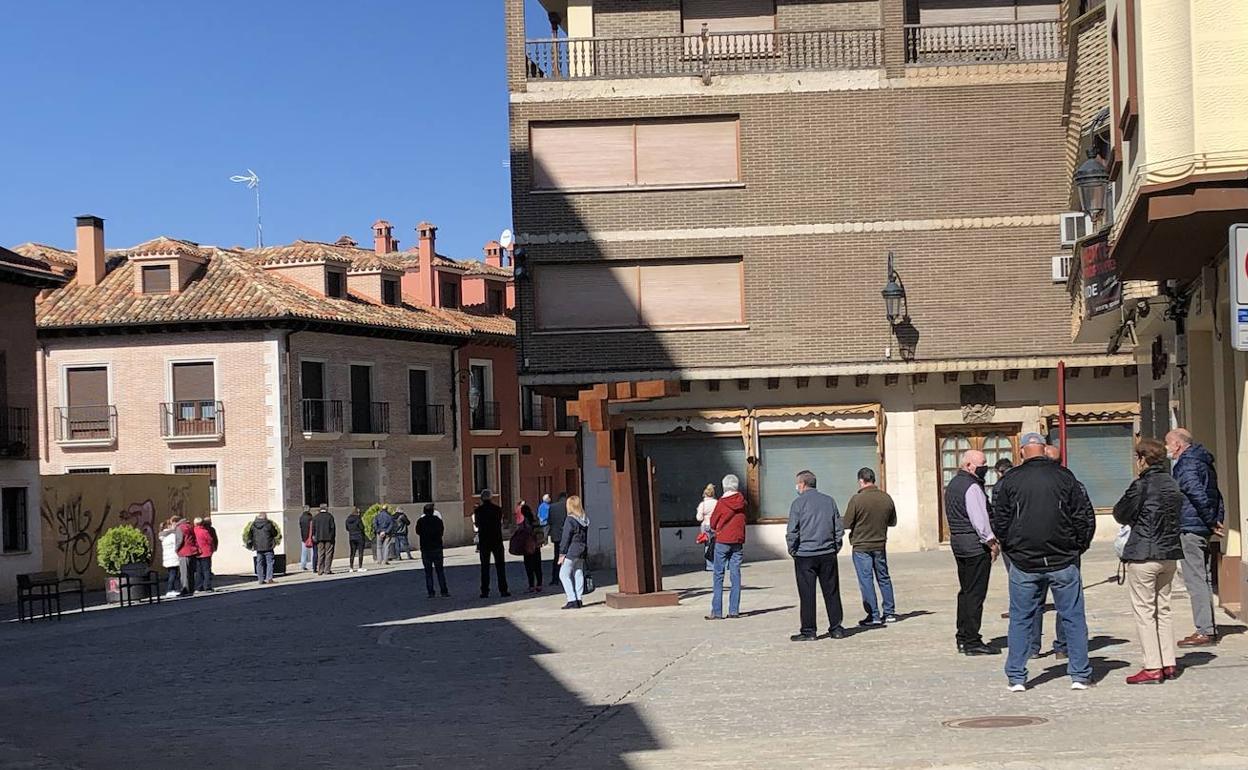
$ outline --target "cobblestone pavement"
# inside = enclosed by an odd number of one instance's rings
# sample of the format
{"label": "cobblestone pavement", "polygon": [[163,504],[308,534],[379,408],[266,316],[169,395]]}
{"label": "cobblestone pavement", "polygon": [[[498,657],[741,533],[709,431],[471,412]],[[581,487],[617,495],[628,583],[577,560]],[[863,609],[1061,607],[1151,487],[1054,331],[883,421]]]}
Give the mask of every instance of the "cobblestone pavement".
{"label": "cobblestone pavement", "polygon": [[[1217,648],[1186,653],[1183,678],[1159,687],[1128,688],[1121,680],[1141,662],[1125,590],[1112,581],[1115,563],[1106,548],[1088,557],[1085,568],[1094,661],[1101,683],[1087,692],[1071,692],[1063,668],[1050,657],[1033,663],[1031,691],[1007,693],[1001,657],[967,658],[953,653],[955,576],[948,553],[898,554],[891,559],[903,621],[892,627],[802,645],[787,641],[798,624],[789,562],[746,563],[742,620],[705,622],[709,574],[693,572],[669,575],[666,585],[682,592],[682,607],[617,612],[601,606],[605,584],[584,611],[561,611],[561,594],[525,595],[521,566],[510,564],[513,599],[478,600],[474,554],[461,548],[449,558],[453,599],[426,600],[422,573],[411,565],[322,579],[296,575],[267,588],[246,587],[151,607],[100,611],[33,626],[0,625],[0,768],[355,768],[736,767],[1055,768],[1248,767],[1248,634],[1225,617],[1226,640]],[[1005,636],[1005,570],[996,568],[985,616],[985,636]],[[944,721],[984,716],[1038,716],[1044,724],[1006,729],[952,729]],[[842,593],[851,620],[858,617],[857,589],[847,554],[841,561]],[[1190,611],[1181,590],[1176,591],[1176,631],[1189,633]]]}

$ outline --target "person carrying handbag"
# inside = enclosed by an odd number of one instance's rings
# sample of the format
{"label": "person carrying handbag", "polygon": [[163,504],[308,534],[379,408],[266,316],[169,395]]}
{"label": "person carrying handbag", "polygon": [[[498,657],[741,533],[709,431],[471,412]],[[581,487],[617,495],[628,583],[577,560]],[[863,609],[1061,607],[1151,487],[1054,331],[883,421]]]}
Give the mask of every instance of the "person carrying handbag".
{"label": "person carrying handbag", "polygon": [[703,491],[703,497],[696,509],[696,519],[699,523],[700,529],[695,542],[704,545],[704,558],[706,562],[706,571],[713,571],[714,543],[714,533],[709,524],[717,502],[715,484],[708,483]]}
{"label": "person carrying handbag", "polygon": [[511,553],[522,557],[528,584],[527,593],[540,593],[543,589],[541,555],[541,548],[544,538],[544,533],[531,507],[523,503],[520,508],[521,523],[512,537],[509,549]]}

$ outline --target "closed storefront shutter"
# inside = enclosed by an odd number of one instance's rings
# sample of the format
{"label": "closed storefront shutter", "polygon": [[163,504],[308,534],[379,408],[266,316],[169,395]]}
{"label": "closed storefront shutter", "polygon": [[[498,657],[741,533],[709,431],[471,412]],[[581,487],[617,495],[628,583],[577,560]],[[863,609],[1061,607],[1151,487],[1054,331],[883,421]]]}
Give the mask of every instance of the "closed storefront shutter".
{"label": "closed storefront shutter", "polygon": [[707,483],[713,483],[719,493],[722,478],[729,473],[737,475],[741,482],[741,492],[745,492],[747,466],[743,442],[740,436],[702,436],[680,437],[638,437],[642,453],[654,463],[657,493],[656,497],[660,523],[670,525],[692,525],[696,523],[696,509],[702,498],[702,492]]}
{"label": "closed storefront shutter", "polygon": [[759,440],[762,467],[761,484],[761,519],[787,519],[790,505],[796,496],[795,475],[802,470],[810,470],[816,475],[819,491],[832,496],[843,514],[849,498],[858,490],[857,473],[860,468],[869,467],[879,473],[876,434],[872,432],[814,435],[761,436]]}
{"label": "closed storefront shutter", "polygon": [[[1134,441],[1131,424],[1080,424],[1067,426],[1067,466],[1085,486],[1094,507],[1101,509],[1111,508],[1120,498],[1134,478],[1133,461],[1133,449]],[[1057,438],[1055,430],[1050,439],[1056,443]]]}

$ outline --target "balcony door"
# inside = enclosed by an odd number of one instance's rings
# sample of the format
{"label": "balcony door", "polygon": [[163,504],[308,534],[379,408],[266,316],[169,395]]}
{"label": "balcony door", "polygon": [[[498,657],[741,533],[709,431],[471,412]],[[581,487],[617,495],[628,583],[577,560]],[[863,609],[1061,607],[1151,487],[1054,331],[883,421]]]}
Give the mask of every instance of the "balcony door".
{"label": "balcony door", "polygon": [[430,419],[428,371],[420,369],[409,369],[409,401],[410,433],[414,435],[427,435],[433,433]]}
{"label": "balcony door", "polygon": [[72,440],[106,439],[111,437],[111,410],[109,402],[108,368],[103,366],[71,368],[66,370],[66,389],[67,405],[65,420],[65,438]]}
{"label": "balcony door", "polygon": [[217,404],[215,388],[215,367],[213,361],[173,363],[171,373],[173,402],[167,413],[169,422],[167,435],[175,437],[210,436],[217,433]]}
{"label": "balcony door", "polygon": [[945,488],[958,472],[962,454],[968,450],[974,449],[984,452],[989,470],[985,483],[986,494],[991,498],[993,488],[998,480],[994,467],[999,460],[1008,459],[1016,465],[1018,461],[1018,445],[1020,425],[1007,425],[970,426],[964,425],[938,427],[936,440],[940,474],[938,487],[939,503],[939,525],[940,541],[944,543],[950,541],[947,520],[944,514],[944,498]]}
{"label": "balcony door", "polygon": [[372,415],[372,365],[350,365],[350,389],[352,432],[368,434],[379,432],[374,429]]}
{"label": "balcony door", "polygon": [[380,502],[380,459],[373,457],[355,457],[351,459],[352,469],[352,485],[353,505],[362,511],[375,504]]}

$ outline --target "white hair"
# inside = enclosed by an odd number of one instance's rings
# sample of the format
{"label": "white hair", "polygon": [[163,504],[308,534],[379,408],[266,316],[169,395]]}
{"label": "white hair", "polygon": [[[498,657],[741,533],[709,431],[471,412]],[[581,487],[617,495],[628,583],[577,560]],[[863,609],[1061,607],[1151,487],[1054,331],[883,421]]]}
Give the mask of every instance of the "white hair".
{"label": "white hair", "polygon": [[722,478],[722,488],[725,495],[739,491],[739,480],[737,476],[733,474],[728,474]]}

